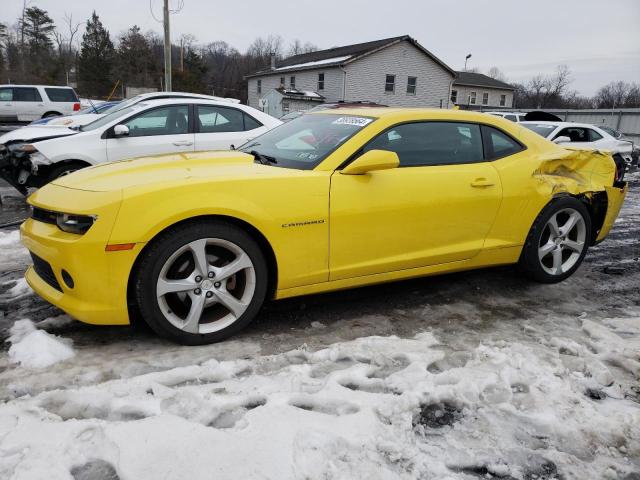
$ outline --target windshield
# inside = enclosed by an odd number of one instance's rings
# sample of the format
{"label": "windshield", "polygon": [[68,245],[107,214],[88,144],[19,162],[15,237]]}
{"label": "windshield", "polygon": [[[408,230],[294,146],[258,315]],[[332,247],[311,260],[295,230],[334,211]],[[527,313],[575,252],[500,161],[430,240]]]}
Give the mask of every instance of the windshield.
{"label": "windshield", "polygon": [[363,128],[375,120],[373,118],[361,116],[319,114],[315,115],[305,115],[284,124],[270,131],[241,147],[240,150],[247,153],[255,152],[261,155],[275,159],[277,166],[300,169],[313,169],[332,152]]}
{"label": "windshield", "polygon": [[144,104],[138,104],[124,109],[118,109],[111,112],[86,125],[79,127],[79,131],[91,131],[102,127],[117,119],[122,117],[134,111]]}
{"label": "windshield", "polygon": [[521,125],[546,138],[558,127],[556,125],[540,124],[532,124],[522,123]]}
{"label": "windshield", "polygon": [[96,113],[100,114],[105,113],[110,110],[114,108],[114,107],[119,104],[115,103],[104,103],[96,104],[92,106],[87,107],[77,112],[77,114],[91,114]]}

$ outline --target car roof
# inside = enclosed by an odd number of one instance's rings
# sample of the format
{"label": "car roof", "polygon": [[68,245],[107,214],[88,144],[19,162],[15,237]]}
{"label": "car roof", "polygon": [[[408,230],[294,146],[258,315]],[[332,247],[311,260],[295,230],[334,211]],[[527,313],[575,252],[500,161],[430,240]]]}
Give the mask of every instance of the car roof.
{"label": "car roof", "polygon": [[550,125],[548,126],[567,127],[591,128],[600,128],[592,124],[571,122],[546,121],[526,121],[524,122],[520,122],[521,124]]}
{"label": "car roof", "polygon": [[140,105],[154,105],[177,104],[192,104],[194,103],[206,105],[216,105],[224,107],[236,107],[244,109],[253,108],[239,103],[233,103],[223,100],[214,100],[205,97],[201,98],[186,98],[176,97],[174,98],[169,98],[153,99],[155,98],[142,99],[131,106]]}
{"label": "car roof", "polygon": [[32,84],[0,84],[0,88],[11,87],[36,87],[51,88],[72,89],[73,91],[73,87],[67,86],[48,85]]}
{"label": "car roof", "polygon": [[187,97],[188,98],[199,98],[213,100],[223,101],[229,103],[237,103],[241,102],[237,99],[220,97],[202,94],[185,92],[175,92],[150,92],[144,93],[139,95],[140,98],[146,99],[150,99],[157,96],[162,97],[167,97],[169,96],[173,98]]}
{"label": "car roof", "polygon": [[475,111],[447,109],[442,109],[386,107],[381,108],[369,107],[357,107],[353,108],[329,109],[314,112],[309,112],[308,115],[344,115],[374,118],[386,118],[401,121],[414,119],[417,117],[424,117],[425,119],[460,120],[471,121],[481,123],[494,123],[492,121],[513,123],[502,118]]}

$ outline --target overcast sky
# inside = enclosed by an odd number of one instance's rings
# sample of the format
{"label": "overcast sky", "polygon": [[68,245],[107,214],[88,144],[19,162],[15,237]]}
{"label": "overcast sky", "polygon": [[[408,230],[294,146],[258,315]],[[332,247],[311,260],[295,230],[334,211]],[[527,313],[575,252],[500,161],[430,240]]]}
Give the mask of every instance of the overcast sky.
{"label": "overcast sky", "polygon": [[[468,67],[477,67],[484,73],[492,66],[498,66],[511,81],[523,81],[539,73],[552,73],[559,64],[567,64],[574,74],[571,88],[590,96],[602,85],[615,80],[640,81],[640,0],[349,0],[297,1],[234,0],[184,0],[184,8],[172,17],[172,37],[175,41],[182,33],[191,33],[201,44],[221,39],[244,52],[255,37],[279,33],[287,43],[296,38],[323,48],[409,34],[454,69],[462,69],[465,55],[471,53]],[[27,0],[29,4],[47,10],[56,23],[62,22],[65,13],[72,13],[75,19],[86,19],[94,8],[114,37],[135,23],[143,29],[161,31],[161,26],[151,17],[149,0]],[[13,24],[21,11],[23,0],[2,0],[0,22]],[[163,0],[151,0],[156,17],[161,18]],[[181,0],[170,0],[175,7]]]}

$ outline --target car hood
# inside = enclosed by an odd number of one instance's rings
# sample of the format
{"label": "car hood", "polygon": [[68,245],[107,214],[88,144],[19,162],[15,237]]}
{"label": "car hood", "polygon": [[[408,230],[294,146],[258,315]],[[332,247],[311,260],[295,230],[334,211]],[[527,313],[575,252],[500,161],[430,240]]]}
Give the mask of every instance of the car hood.
{"label": "car hood", "polygon": [[106,192],[155,184],[165,186],[187,181],[199,181],[237,180],[260,175],[291,175],[294,170],[265,165],[256,164],[252,155],[234,151],[203,152],[172,154],[118,161],[99,165],[81,170],[71,175],[60,177],[52,183],[71,189]]}
{"label": "car hood", "polygon": [[77,134],[79,132],[69,128],[58,126],[51,126],[47,125],[39,126],[28,126],[11,131],[1,136],[0,137],[0,144],[6,144],[10,142],[20,141],[27,142],[35,142],[55,138]]}
{"label": "car hood", "polygon": [[63,126],[68,127],[85,125],[92,122],[97,119],[103,116],[103,114],[98,114],[93,113],[89,114],[82,114],[67,116],[56,118],[48,122],[47,126]]}

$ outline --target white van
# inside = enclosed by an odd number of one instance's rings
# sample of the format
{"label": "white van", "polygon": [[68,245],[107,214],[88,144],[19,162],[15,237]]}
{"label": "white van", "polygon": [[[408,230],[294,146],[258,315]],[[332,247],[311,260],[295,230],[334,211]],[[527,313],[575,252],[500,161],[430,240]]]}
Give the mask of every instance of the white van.
{"label": "white van", "polygon": [[67,115],[80,110],[80,101],[73,88],[64,86],[17,85],[0,85],[0,123],[28,123],[35,120],[52,116]]}

